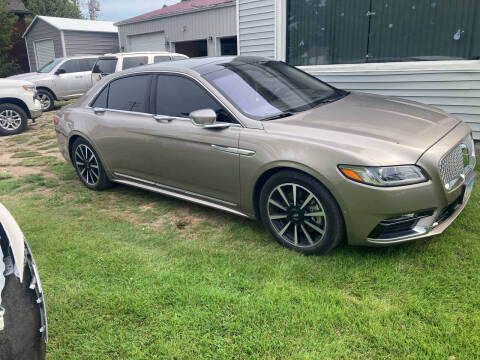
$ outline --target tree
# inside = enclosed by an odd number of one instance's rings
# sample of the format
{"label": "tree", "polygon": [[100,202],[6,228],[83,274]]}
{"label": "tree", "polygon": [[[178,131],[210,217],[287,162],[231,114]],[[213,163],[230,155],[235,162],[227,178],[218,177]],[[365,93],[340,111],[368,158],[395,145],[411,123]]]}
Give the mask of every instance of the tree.
{"label": "tree", "polygon": [[96,20],[97,18],[97,16],[100,10],[100,4],[98,0],[88,0],[88,9],[90,20]]}
{"label": "tree", "polygon": [[71,18],[83,18],[79,5],[79,1],[59,0],[24,0],[25,7],[29,10],[35,15],[51,16]]}
{"label": "tree", "polygon": [[9,51],[13,45],[13,27],[17,20],[17,17],[7,10],[7,5],[10,5],[10,0],[0,0],[0,77],[8,76],[16,72],[19,68],[17,64],[9,57]]}

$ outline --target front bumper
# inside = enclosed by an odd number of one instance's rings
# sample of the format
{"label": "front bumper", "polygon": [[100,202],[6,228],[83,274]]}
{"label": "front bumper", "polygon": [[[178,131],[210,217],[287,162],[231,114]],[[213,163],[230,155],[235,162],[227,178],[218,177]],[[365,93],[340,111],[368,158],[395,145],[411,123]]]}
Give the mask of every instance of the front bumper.
{"label": "front bumper", "polygon": [[[343,210],[349,244],[364,246],[378,246],[396,244],[420,239],[441,234],[459,215],[466,206],[468,199],[464,199],[466,185],[470,183],[475,175],[474,169],[467,173],[452,189],[446,189],[439,172],[439,163],[442,157],[466,137],[471,131],[466,125],[460,124],[453,130],[422,155],[417,164],[429,174],[429,180],[423,183],[401,187],[383,188],[368,186],[348,181],[347,185],[342,187],[342,196],[347,199],[352,199]],[[409,218],[413,218],[410,231],[385,233],[378,231],[379,226],[386,223]]]}
{"label": "front bumper", "polygon": [[42,109],[41,104],[39,100],[35,99],[34,101],[34,105],[32,109],[29,109],[32,120],[33,119],[40,117],[42,114]]}

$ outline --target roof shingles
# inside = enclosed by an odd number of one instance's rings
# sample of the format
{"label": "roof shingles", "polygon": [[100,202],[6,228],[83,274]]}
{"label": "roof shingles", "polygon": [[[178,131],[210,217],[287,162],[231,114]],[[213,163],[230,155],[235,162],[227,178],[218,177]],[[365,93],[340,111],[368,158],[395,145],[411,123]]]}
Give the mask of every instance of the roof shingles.
{"label": "roof shingles", "polygon": [[144,20],[151,19],[165,15],[172,15],[175,13],[180,13],[199,9],[219,5],[226,3],[234,2],[236,0],[191,0],[189,1],[183,1],[176,4],[133,17],[116,23],[118,25],[129,23],[144,21]]}

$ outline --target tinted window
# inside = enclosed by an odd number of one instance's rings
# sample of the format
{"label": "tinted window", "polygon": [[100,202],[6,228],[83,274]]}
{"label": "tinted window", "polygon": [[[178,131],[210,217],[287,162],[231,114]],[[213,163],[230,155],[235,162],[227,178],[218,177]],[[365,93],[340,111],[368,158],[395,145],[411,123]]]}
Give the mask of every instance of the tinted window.
{"label": "tinted window", "polygon": [[287,113],[294,113],[314,108],[326,102],[343,97],[346,93],[335,89],[302,71],[278,61],[262,61],[249,63],[232,61],[223,65],[225,69],[214,72],[205,75],[205,78],[209,81],[241,111],[246,115],[255,119],[264,119],[281,115]]}
{"label": "tinted window", "polygon": [[222,106],[209,95],[205,89],[193,81],[184,77],[172,75],[158,75],[156,107],[156,113],[162,115],[167,115],[181,117],[188,117],[191,112],[202,109],[213,109],[217,114],[217,122],[223,122],[236,123]]}
{"label": "tinted window", "polygon": [[96,61],[96,58],[87,58],[85,59],[80,59],[79,61],[80,71],[91,71]]}
{"label": "tinted window", "polygon": [[60,69],[64,69],[66,73],[73,73],[82,71],[80,69],[79,59],[72,59],[74,60],[69,60],[65,62],[61,65]]}
{"label": "tinted window", "polygon": [[154,63],[165,62],[165,61],[169,61],[171,60],[170,56],[155,56],[154,59]]}
{"label": "tinted window", "polygon": [[143,56],[139,57],[132,57],[124,58],[123,61],[123,70],[138,66],[144,65],[148,64],[148,57],[146,56]]}
{"label": "tinted window", "polygon": [[137,112],[148,112],[147,106],[149,95],[149,90],[151,75],[139,75],[137,76],[132,76],[119,79],[111,82],[108,97],[108,108],[112,109]]}
{"label": "tinted window", "polygon": [[97,97],[91,106],[93,107],[106,108],[107,108],[107,102],[108,90],[109,86],[106,86],[102,91]]}
{"label": "tinted window", "polygon": [[95,64],[95,65],[92,71],[93,73],[106,74],[106,75],[110,74],[115,73],[117,63],[117,59],[99,59]]}

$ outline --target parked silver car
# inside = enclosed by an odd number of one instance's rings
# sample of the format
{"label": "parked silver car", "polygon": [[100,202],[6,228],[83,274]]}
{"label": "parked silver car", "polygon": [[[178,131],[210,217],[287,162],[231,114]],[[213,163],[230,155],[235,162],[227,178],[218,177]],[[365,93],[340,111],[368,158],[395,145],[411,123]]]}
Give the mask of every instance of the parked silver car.
{"label": "parked silver car", "polygon": [[183,60],[138,67],[105,77],[76,103],[62,109],[55,119],[57,137],[62,154],[71,161],[85,187],[98,190],[108,187],[112,181],[180,198],[251,218],[260,218],[280,244],[305,253],[323,253],[332,249],[344,239],[355,245],[385,245],[414,240],[442,233],[460,213],[467,203],[473,188],[475,159],[471,129],[463,122],[436,108],[407,100],[338,90],[288,64],[258,57],[223,57]]}
{"label": "parked silver car", "polygon": [[92,86],[91,73],[93,67],[98,57],[93,54],[88,56],[78,56],[53,59],[36,72],[27,73],[13,76],[9,78],[26,80],[35,84],[38,93],[38,97],[42,104],[42,111],[48,111],[54,108],[54,100],[65,100],[79,97],[87,91]]}

